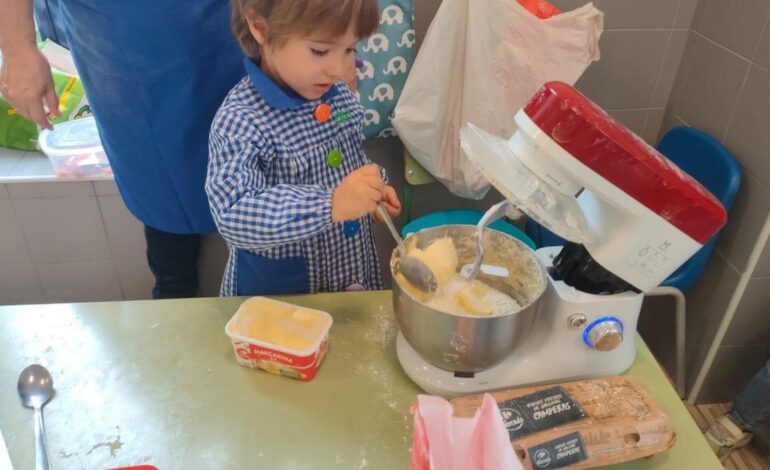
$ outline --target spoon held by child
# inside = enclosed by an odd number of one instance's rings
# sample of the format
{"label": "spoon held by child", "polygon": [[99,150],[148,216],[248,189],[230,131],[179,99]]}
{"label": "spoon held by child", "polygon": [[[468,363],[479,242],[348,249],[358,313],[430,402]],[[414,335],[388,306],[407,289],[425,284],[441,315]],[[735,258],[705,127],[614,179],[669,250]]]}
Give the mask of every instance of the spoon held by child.
{"label": "spoon held by child", "polygon": [[398,270],[413,286],[425,292],[434,292],[437,288],[437,281],[435,275],[425,263],[418,259],[406,254],[403,245],[403,240],[399,234],[392,219],[385,208],[380,204],[376,209],[379,216],[385,223],[397,244],[397,248],[400,254]]}

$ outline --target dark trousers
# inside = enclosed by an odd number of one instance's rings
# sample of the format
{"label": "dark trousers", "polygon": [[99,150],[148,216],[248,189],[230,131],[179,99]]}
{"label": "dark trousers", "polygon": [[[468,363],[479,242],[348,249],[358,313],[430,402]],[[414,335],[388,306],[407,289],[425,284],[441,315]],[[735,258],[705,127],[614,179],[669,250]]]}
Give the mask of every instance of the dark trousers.
{"label": "dark trousers", "polygon": [[152,292],[153,299],[183,298],[196,296],[198,287],[198,278],[197,263],[200,249],[201,235],[197,234],[175,234],[158,230],[145,224],[145,235],[147,247],[147,258],[149,266],[155,278],[155,285]]}
{"label": "dark trousers", "polygon": [[754,376],[746,387],[738,395],[731,404],[732,406],[731,415],[735,421],[744,431],[755,432],[765,423],[770,415],[770,360],[768,360],[758,372]]}

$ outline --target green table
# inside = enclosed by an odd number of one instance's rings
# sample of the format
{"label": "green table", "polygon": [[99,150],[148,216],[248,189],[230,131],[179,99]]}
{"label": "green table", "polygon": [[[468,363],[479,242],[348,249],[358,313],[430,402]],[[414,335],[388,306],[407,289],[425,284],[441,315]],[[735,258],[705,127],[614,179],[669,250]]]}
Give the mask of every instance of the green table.
{"label": "green table", "polygon": [[[18,373],[29,363],[41,363],[51,370],[57,394],[45,409],[50,458],[54,469],[99,469],[148,463],[163,469],[404,469],[408,467],[412,420],[409,410],[419,392],[402,371],[395,356],[395,329],[389,291],[291,297],[292,302],[329,311],[335,319],[329,351],[316,379],[308,384],[238,366],[223,327],[244,299],[224,298],[0,307],[0,425],[16,470],[34,468],[32,411],[22,407],[15,392]],[[669,453],[618,467],[632,469],[705,469],[721,467],[645,345],[640,340],[637,360],[629,373],[645,383],[656,400],[669,412],[679,438]]]}

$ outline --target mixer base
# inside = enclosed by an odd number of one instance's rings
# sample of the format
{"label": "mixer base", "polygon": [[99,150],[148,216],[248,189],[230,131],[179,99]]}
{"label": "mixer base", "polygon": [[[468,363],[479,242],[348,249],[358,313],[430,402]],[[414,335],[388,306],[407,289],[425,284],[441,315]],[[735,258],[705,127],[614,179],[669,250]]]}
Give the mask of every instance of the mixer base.
{"label": "mixer base", "polygon": [[558,382],[566,382],[619,374],[625,371],[630,364],[617,367],[613,370],[605,367],[592,370],[576,369],[569,371],[558,368],[551,368],[546,364],[538,362],[536,358],[522,359],[519,354],[514,354],[499,365],[484,371],[473,374],[465,373],[457,373],[441,369],[430,364],[420,357],[399,332],[397,339],[397,356],[402,367],[411,380],[427,393],[447,398],[518,387]]}

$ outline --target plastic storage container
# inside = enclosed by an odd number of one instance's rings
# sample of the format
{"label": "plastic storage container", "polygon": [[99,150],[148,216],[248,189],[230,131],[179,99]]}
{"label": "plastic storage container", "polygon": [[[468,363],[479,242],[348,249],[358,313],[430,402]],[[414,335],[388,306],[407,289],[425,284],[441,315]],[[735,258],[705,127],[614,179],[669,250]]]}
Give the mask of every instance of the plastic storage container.
{"label": "plastic storage container", "polygon": [[48,157],[58,175],[68,177],[88,177],[111,176],[112,172],[100,140],[94,117],[88,117],[56,125],[53,131],[49,130],[42,130],[39,137],[39,144],[41,149]]}
{"label": "plastic storage container", "polygon": [[[245,301],[226,325],[225,332],[230,337],[237,362],[246,367],[261,369],[271,373],[297,379],[303,381],[309,381],[314,378],[328,347],[329,333],[333,320],[327,312],[307,308],[262,297],[254,297]],[[256,338],[275,337],[273,342]],[[284,344],[295,343],[295,347],[289,347]]]}

